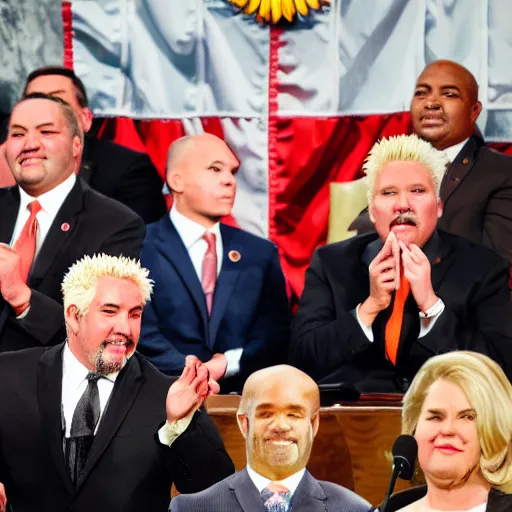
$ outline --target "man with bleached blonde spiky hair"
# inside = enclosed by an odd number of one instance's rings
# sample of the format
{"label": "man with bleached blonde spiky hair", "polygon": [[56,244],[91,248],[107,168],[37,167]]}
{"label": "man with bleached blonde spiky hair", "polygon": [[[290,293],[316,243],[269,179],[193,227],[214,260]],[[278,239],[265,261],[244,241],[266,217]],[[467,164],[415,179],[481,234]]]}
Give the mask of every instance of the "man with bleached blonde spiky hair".
{"label": "man with bleached blonde spiky hair", "polygon": [[5,494],[13,509],[22,511],[93,510],[98,512],[154,510],[168,511],[172,483],[181,493],[200,491],[231,474],[234,468],[215,426],[209,417],[199,409],[208,395],[219,391],[219,384],[211,379],[207,368],[195,358],[188,357],[182,375],[173,382],[136,352],[140,334],[142,311],[151,294],[152,282],[148,277],[149,272],[135,259],[98,254],[92,257],[85,256],[70,268],[62,283],[68,342],[48,349],[36,348],[0,355],[0,382],[3,392],[0,396],[0,481],[5,486]]}
{"label": "man with bleached blonde spiky hair", "polygon": [[439,191],[446,162],[445,155],[414,134],[383,139],[374,145],[363,166],[369,180],[369,214],[376,232],[319,248],[314,255],[306,276],[306,284],[292,328],[291,362],[321,382],[343,381],[363,392],[405,392],[418,369],[432,355],[461,349],[481,352],[495,359],[512,377],[512,317],[507,262],[489,249],[438,229],[437,222],[442,213]]}

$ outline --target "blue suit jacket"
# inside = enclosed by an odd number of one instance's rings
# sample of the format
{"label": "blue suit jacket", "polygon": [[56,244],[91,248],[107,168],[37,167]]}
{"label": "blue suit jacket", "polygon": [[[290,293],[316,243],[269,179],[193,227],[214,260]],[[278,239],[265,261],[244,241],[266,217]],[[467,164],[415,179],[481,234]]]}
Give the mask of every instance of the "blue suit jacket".
{"label": "blue suit jacket", "polygon": [[[243,348],[239,378],[224,381],[223,392],[240,387],[247,376],[257,369],[287,361],[290,315],[284,277],[280,265],[277,249],[271,242],[238,229],[222,224],[220,228],[223,244],[223,259],[215,290],[211,319],[208,315],[204,293],[187,250],[169,217],[165,215],[159,222],[148,226],[141,257],[143,265],[150,270],[150,276],[155,282],[153,297],[144,310],[139,351],[162,371],[170,375],[182,373],[186,355],[193,354],[203,361],[209,360],[214,353],[223,353],[230,349]],[[232,261],[229,256],[230,251],[239,251],[240,261]]]}
{"label": "blue suit jacket", "polygon": [[[171,501],[170,512],[264,512],[265,508],[259,493],[245,469],[228,477],[207,489],[198,493],[177,496]],[[333,483],[315,480],[310,473],[306,471],[299,484],[291,500],[291,512],[368,512],[373,509],[368,502],[348,489]]]}

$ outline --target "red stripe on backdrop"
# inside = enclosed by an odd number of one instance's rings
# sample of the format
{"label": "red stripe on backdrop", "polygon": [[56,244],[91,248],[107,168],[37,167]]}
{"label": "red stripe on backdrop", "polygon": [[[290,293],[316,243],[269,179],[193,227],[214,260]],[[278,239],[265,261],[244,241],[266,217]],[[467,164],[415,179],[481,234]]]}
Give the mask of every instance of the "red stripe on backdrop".
{"label": "red stripe on backdrop", "polygon": [[71,70],[73,67],[73,41],[72,18],[72,7],[71,2],[67,1],[63,1],[61,8],[61,13],[63,25],[63,34],[64,56],[64,60],[63,65]]}

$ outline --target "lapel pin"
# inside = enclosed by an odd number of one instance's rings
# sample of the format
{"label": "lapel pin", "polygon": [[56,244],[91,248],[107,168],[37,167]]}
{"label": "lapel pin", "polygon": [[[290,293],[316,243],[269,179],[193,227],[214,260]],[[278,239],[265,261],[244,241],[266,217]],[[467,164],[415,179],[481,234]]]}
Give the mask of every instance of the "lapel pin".
{"label": "lapel pin", "polygon": [[469,163],[469,159],[470,158],[466,157],[464,158],[462,163],[465,165],[467,165]]}
{"label": "lapel pin", "polygon": [[229,250],[228,256],[231,261],[235,263],[239,261],[241,258],[241,256],[240,252],[235,250],[231,250],[230,252]]}
{"label": "lapel pin", "polygon": [[61,226],[61,231],[65,232],[69,231],[71,227],[69,223],[63,223]]}
{"label": "lapel pin", "polygon": [[433,262],[434,265],[439,264],[441,262],[441,258],[437,257],[436,257]]}

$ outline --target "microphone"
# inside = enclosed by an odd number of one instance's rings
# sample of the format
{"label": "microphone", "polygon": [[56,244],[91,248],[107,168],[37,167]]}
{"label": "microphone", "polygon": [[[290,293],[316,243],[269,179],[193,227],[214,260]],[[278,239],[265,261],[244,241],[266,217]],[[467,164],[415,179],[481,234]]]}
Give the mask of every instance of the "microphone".
{"label": "microphone", "polygon": [[396,481],[398,477],[405,480],[411,480],[414,473],[416,457],[418,448],[417,443],[414,437],[410,435],[400,435],[395,441],[392,448],[393,462],[392,474],[386,497],[380,512],[385,512],[388,504],[389,499],[393,491]]}

